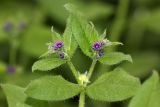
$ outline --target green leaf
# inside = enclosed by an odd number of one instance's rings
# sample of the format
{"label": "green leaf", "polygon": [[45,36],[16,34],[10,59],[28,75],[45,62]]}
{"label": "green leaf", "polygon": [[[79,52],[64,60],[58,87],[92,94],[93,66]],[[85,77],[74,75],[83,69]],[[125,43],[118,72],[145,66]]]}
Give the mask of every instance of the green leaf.
{"label": "green leaf", "polygon": [[71,56],[72,56],[77,48],[78,45],[77,45],[76,41],[73,36],[72,31],[72,29],[71,22],[72,24],[71,20],[71,16],[69,16],[67,20],[67,23],[65,31],[63,35],[63,40],[65,45],[64,46],[65,49],[67,53]]}
{"label": "green leaf", "polygon": [[[86,23],[86,30],[87,30],[86,32],[88,32],[89,33],[88,36],[87,36],[89,41],[90,41],[90,44],[92,46],[94,44],[94,42],[97,42],[99,40],[99,36],[98,33],[95,28],[94,25],[91,21],[90,24]],[[90,25],[91,24],[91,25]]]}
{"label": "green leaf", "polygon": [[160,90],[159,77],[157,72],[153,72],[153,75],[147,80],[146,80],[135,96],[131,101],[129,105],[129,107],[160,107]]}
{"label": "green leaf", "polygon": [[77,10],[75,6],[71,4],[66,4],[65,7],[72,15],[73,19],[72,24],[72,30],[76,40],[77,40],[78,43],[81,49],[87,56],[92,57],[91,48],[94,42],[99,41],[99,37],[98,33],[95,28],[92,22],[89,23],[85,17],[81,12]]}
{"label": "green leaf", "polygon": [[32,106],[22,103],[17,103],[17,106],[15,107],[32,107]]}
{"label": "green leaf", "polygon": [[50,100],[57,101],[68,99],[71,98],[76,95],[80,92],[80,88],[79,85],[75,84],[72,83],[67,81],[63,78],[60,76],[47,76],[43,77],[39,79],[32,81],[28,86],[25,92],[27,95],[33,98],[41,100],[48,100],[46,101]]}
{"label": "green leaf", "polygon": [[110,43],[106,43],[107,48],[109,46],[110,46],[123,45],[121,42],[108,42]]}
{"label": "green leaf", "polygon": [[73,56],[73,55],[75,52],[78,46],[78,45],[74,37],[75,36],[72,36],[71,41],[71,47],[69,51],[68,52],[69,55],[72,56]]}
{"label": "green leaf", "polygon": [[86,54],[86,55],[91,57],[91,52],[88,50],[90,50],[90,46],[89,41],[86,35],[85,31],[82,26],[80,20],[74,15],[72,15],[72,31],[74,36],[80,47],[84,54]]}
{"label": "green leaf", "polygon": [[66,51],[70,50],[71,46],[72,33],[71,22],[71,16],[69,16],[67,20],[67,23],[66,28],[64,32],[63,37],[64,41],[63,39],[65,45],[64,46],[64,47]]}
{"label": "green leaf", "polygon": [[62,41],[62,36],[53,29],[53,25],[51,29],[52,33],[52,42],[55,43],[57,41]]}
{"label": "green leaf", "polygon": [[32,67],[32,71],[38,70],[43,71],[47,71],[55,68],[58,67],[66,62],[65,60],[58,58],[44,58],[46,59],[42,59],[34,63]]}
{"label": "green leaf", "polygon": [[132,62],[132,59],[130,55],[126,55],[122,53],[118,52],[110,52],[112,53],[107,53],[103,56],[99,58],[99,61],[104,64],[111,65],[117,64],[121,62],[126,60],[127,61]]}
{"label": "green leaf", "polygon": [[96,100],[112,102],[113,101],[119,101],[124,100],[128,98],[133,96],[136,93],[140,86],[140,82],[139,79],[132,76],[128,74],[123,70],[119,68],[118,68],[113,71],[105,74],[103,75],[97,80],[92,84],[88,86],[87,91],[87,95],[91,98]]}
{"label": "green leaf", "polygon": [[27,97],[24,93],[24,88],[19,87],[14,85],[6,84],[2,85],[1,85],[4,92],[7,98],[8,103],[9,107],[32,107],[24,103]]}

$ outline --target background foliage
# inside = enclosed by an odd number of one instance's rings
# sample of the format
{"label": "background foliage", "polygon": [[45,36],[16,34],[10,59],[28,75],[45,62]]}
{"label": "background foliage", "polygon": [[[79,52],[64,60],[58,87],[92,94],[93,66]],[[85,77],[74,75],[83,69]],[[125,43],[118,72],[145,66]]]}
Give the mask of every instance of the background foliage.
{"label": "background foliage", "polygon": [[[94,23],[100,33],[102,34],[104,29],[107,28],[107,37],[113,41],[119,41],[125,45],[111,50],[118,50],[131,55],[133,58],[133,63],[122,63],[118,65],[122,66],[129,73],[134,76],[139,77],[144,84],[139,92],[139,96],[135,96],[129,105],[129,107],[152,107],[146,104],[147,100],[146,94],[152,95],[151,99],[149,104],[155,107],[159,107],[159,104],[155,104],[154,101],[159,99],[160,94],[158,94],[160,91],[156,91],[157,93],[152,93],[152,90],[160,90],[156,84],[159,84],[158,74],[154,73],[153,76],[151,70],[155,69],[159,70],[160,68],[160,22],[160,0],[1,0],[0,3],[0,83],[7,83],[16,84],[23,87],[27,84],[32,80],[48,74],[55,75],[61,74],[66,79],[70,81],[74,81],[74,79],[69,71],[69,69],[65,64],[54,70],[56,72],[50,72],[46,73],[40,72],[36,72],[32,73],[31,66],[38,58],[42,54],[47,51],[46,43],[51,41],[51,33],[50,29],[53,24],[55,30],[61,34],[62,34],[66,25],[66,20],[68,16],[68,13],[63,6],[68,2],[73,3],[78,6],[81,11],[84,12],[85,16]],[[81,72],[85,72],[89,67],[92,61],[82,53],[79,48],[74,55],[72,60],[76,66]],[[41,107],[46,107],[46,105],[53,107],[58,105],[60,107],[76,107],[78,98],[76,97],[62,102],[48,102],[44,101],[37,105],[40,101],[34,102],[34,106]],[[128,106],[129,99],[122,102],[116,102],[112,103],[93,101],[87,98],[86,106],[97,107],[124,107]],[[99,75],[114,69],[111,67],[107,67],[99,63],[96,67],[95,71],[93,76],[92,81],[96,80]],[[7,102],[1,88],[0,91],[0,107],[7,107]],[[5,31],[4,26],[10,21],[13,25],[13,31],[10,33]],[[14,89],[19,92],[23,92],[25,90],[22,88],[12,86],[8,85],[3,87],[6,89]],[[15,63],[13,67],[13,72],[10,72],[10,64],[9,60],[11,56],[15,58]],[[7,99],[14,99],[14,102],[11,102],[11,107],[12,107],[19,97],[18,93],[14,93],[15,95],[11,96]],[[22,107],[29,106],[21,104],[26,98],[24,94],[24,99],[20,99],[19,106]],[[137,105],[139,99],[145,99],[141,105]],[[27,99],[27,103],[33,103],[31,99]],[[14,45],[16,52],[12,51],[11,48]],[[14,34],[18,36],[18,39],[13,39]],[[26,25],[22,30],[22,24]],[[150,89],[151,87],[155,87],[155,89]],[[8,90],[11,94],[10,90]]]}

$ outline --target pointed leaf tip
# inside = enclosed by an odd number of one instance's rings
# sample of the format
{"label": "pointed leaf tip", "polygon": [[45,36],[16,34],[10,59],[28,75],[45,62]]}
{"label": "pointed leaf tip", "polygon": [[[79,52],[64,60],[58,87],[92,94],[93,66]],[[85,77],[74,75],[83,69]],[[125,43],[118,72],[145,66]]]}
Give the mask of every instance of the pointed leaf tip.
{"label": "pointed leaf tip", "polygon": [[38,61],[34,63],[32,67],[32,71],[40,70],[41,71],[47,71],[55,68],[58,67],[63,64],[66,63],[66,60],[64,60],[59,58],[55,58],[49,59],[51,58],[46,58],[44,59],[38,60]]}

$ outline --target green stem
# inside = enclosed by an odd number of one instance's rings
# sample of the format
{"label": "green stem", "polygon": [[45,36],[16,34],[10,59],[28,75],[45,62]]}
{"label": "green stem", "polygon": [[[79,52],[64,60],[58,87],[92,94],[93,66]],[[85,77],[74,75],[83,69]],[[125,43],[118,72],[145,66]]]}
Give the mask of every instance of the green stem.
{"label": "green stem", "polygon": [[80,94],[79,103],[79,107],[85,107],[85,92],[83,90]]}
{"label": "green stem", "polygon": [[95,64],[96,66],[97,58],[95,61],[94,59],[89,70],[88,75],[88,79],[90,79],[94,70]]}
{"label": "green stem", "polygon": [[79,78],[78,80],[79,75],[77,70],[75,68],[72,62],[70,61],[67,62],[67,63],[71,70],[73,74],[76,79],[76,80],[79,84]]}

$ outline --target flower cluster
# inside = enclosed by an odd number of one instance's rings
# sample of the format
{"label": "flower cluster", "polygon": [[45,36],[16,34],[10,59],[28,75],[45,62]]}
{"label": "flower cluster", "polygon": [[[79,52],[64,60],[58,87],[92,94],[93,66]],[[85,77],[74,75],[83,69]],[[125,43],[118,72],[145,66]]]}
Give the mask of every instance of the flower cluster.
{"label": "flower cluster", "polygon": [[92,47],[96,52],[98,57],[100,57],[104,55],[103,51],[103,47],[106,43],[106,40],[102,40],[101,42],[94,42],[93,46]]}
{"label": "flower cluster", "polygon": [[60,58],[63,59],[64,57],[64,53],[62,52],[62,48],[64,44],[63,43],[62,41],[58,41],[53,44],[54,43],[48,43],[48,52],[51,53],[58,53]]}

